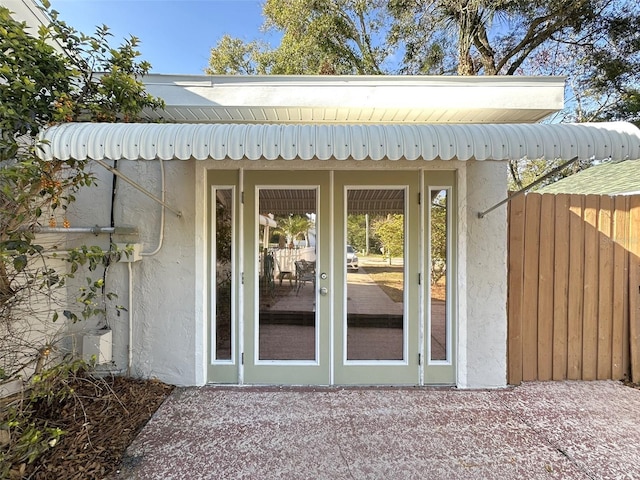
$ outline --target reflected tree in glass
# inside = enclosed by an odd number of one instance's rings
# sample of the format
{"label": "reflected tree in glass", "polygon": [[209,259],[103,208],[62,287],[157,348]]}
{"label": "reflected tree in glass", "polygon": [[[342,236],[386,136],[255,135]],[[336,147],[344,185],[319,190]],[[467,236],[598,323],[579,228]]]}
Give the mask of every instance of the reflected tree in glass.
{"label": "reflected tree in glass", "polygon": [[[381,259],[377,254],[368,261],[361,259],[359,269],[349,268],[345,262],[346,275],[347,335],[347,346],[346,359],[350,361],[396,361],[404,359],[405,334],[404,303],[404,286],[405,276],[404,253],[405,223],[404,201],[405,191],[401,189],[348,189],[347,194],[347,241],[365,251],[375,245],[375,251],[380,252],[379,247],[384,248],[386,260]],[[371,232],[365,231],[368,222],[371,226]]]}
{"label": "reflected tree in glass", "polygon": [[216,192],[215,228],[216,290],[215,296],[216,329],[215,333],[216,343],[215,356],[216,360],[231,360],[232,328],[232,245],[232,189],[221,189]]}

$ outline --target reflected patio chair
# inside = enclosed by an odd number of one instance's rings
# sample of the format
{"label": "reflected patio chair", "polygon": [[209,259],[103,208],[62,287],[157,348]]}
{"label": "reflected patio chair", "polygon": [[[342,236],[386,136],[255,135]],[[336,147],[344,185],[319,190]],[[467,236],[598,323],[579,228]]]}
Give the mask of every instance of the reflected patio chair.
{"label": "reflected patio chair", "polygon": [[289,284],[291,287],[293,278],[293,273],[288,269],[283,270],[276,256],[274,255],[274,259],[276,268],[278,272],[278,275],[279,285],[282,286],[283,280],[285,278],[289,280]]}
{"label": "reflected patio chair", "polygon": [[265,253],[263,259],[263,283],[265,290],[265,294],[270,295],[271,297],[275,296],[274,268],[274,256],[270,253]]}
{"label": "reflected patio chair", "polygon": [[296,296],[302,287],[308,282],[312,282],[315,292],[315,283],[316,279],[315,262],[312,262],[304,260],[300,260],[295,262],[296,275]]}

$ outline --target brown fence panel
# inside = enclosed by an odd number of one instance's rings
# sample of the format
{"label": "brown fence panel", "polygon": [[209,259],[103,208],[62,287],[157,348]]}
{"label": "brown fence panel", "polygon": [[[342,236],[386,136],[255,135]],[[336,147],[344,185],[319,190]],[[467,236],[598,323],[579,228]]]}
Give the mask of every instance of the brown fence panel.
{"label": "brown fence panel", "polygon": [[568,324],[567,347],[568,351],[567,366],[567,378],[574,380],[580,379],[582,375],[582,341],[584,266],[584,233],[585,229],[583,217],[584,203],[585,197],[578,195],[571,195],[569,208],[570,226],[570,250],[568,304]]}
{"label": "brown fence panel", "polygon": [[538,380],[551,380],[553,376],[553,349],[554,279],[554,273],[555,251],[554,246],[555,224],[554,219],[555,209],[554,198],[548,194],[541,198],[540,218],[539,245],[538,294],[538,346],[537,350]]}
{"label": "brown fence panel", "polygon": [[567,367],[568,355],[567,342],[569,269],[569,241],[570,237],[569,196],[565,194],[555,196],[555,227],[553,295],[553,373],[553,380],[563,380],[567,378]]}
{"label": "brown fence panel", "polygon": [[630,308],[629,312],[630,358],[632,378],[633,382],[640,382],[640,197],[633,197],[630,199],[629,242],[629,290],[629,302]]}
{"label": "brown fence panel", "polygon": [[508,381],[513,384],[531,380],[594,379],[621,379],[629,376],[631,370],[640,379],[640,196],[622,197],[530,194],[512,199],[509,209]]}
{"label": "brown fence panel", "polygon": [[613,254],[613,227],[612,217],[613,197],[603,196],[600,200],[600,208],[598,214],[599,267],[598,306],[597,319],[598,323],[597,338],[597,362],[596,379],[610,379],[612,375],[612,341],[613,319],[612,315],[613,307],[613,281],[614,277],[613,266],[614,259]]}
{"label": "brown fence panel", "polygon": [[584,293],[583,298],[584,307],[583,328],[582,379],[595,381],[597,368],[598,297],[598,232],[597,225],[599,202],[599,197],[594,195],[586,196],[584,215],[585,233]]}
{"label": "brown fence panel", "polygon": [[524,255],[524,270],[522,312],[523,358],[523,381],[529,381],[538,379],[538,356],[537,352],[538,342],[538,298],[540,246],[539,240],[541,195],[537,194],[526,195]]}
{"label": "brown fence panel", "polygon": [[509,383],[518,384],[522,382],[522,363],[523,359],[522,344],[522,304],[523,298],[524,240],[525,208],[525,196],[522,195],[509,202],[508,207],[509,215],[508,254],[508,283],[511,294],[508,303],[508,375]]}
{"label": "brown fence panel", "polygon": [[614,240],[613,244],[614,254],[613,281],[612,344],[612,378],[622,378],[626,372],[629,364],[629,306],[627,300],[629,288],[629,254],[628,250],[629,226],[629,197],[619,196],[615,198],[613,219],[614,223]]}

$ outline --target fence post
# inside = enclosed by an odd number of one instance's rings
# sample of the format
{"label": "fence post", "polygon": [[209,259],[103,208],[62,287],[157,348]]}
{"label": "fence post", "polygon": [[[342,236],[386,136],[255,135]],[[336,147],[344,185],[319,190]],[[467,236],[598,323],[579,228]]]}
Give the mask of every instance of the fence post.
{"label": "fence post", "polygon": [[632,382],[640,382],[640,196],[633,196],[630,200],[629,243],[629,310],[630,355],[631,375]]}
{"label": "fence post", "polygon": [[514,385],[521,384],[523,377],[522,311],[523,289],[524,247],[525,201],[525,196],[519,196],[508,204],[509,217],[508,234],[508,336],[508,383]]}

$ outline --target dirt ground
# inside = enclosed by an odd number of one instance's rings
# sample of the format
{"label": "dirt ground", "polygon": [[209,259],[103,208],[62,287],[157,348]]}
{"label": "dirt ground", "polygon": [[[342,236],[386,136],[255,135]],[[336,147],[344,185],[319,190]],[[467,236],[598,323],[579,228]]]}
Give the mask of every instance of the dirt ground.
{"label": "dirt ground", "polygon": [[156,381],[146,381],[121,377],[111,377],[92,381],[79,379],[75,388],[75,395],[64,402],[45,409],[39,413],[39,418],[47,418],[49,426],[58,427],[66,432],[58,444],[21,472],[16,472],[15,478],[84,480],[108,478],[117,471],[125,450],[153,414],[175,387]]}

